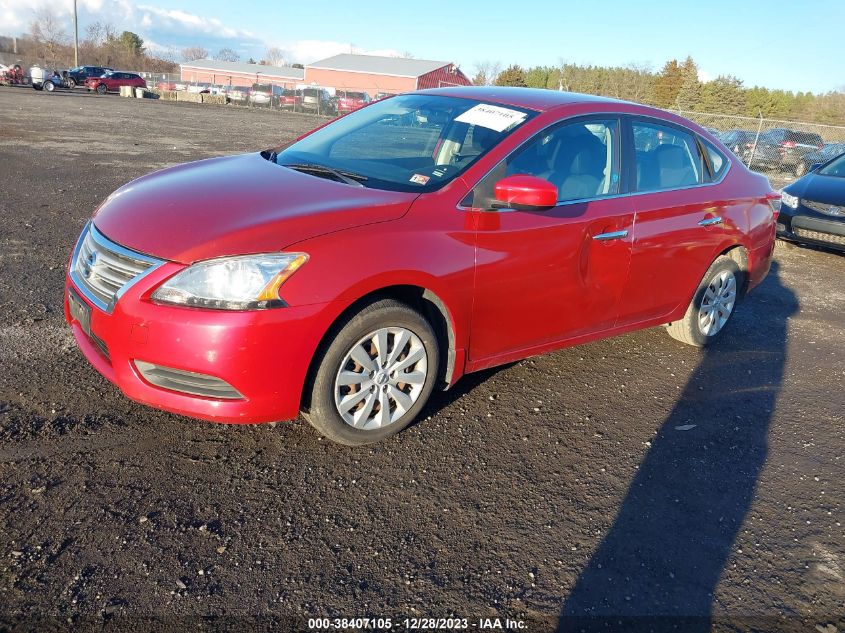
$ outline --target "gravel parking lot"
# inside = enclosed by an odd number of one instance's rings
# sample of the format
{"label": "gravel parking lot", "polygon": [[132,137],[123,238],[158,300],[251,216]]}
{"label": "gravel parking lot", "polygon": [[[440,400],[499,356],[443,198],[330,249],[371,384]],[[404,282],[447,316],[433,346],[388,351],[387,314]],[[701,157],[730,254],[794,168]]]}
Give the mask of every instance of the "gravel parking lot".
{"label": "gravel parking lot", "polygon": [[143,629],[227,628],[306,629],[308,617],[388,616],[404,628],[404,618],[459,616],[478,629],[479,618],[506,617],[526,621],[531,630],[570,630],[620,622],[595,616],[631,616],[627,626],[697,630],[719,630],[844,630],[845,605],[845,457],[845,256],[797,247],[780,250],[769,278],[745,301],[721,344],[705,352],[680,345],[658,328],[559,352],[465,378],[454,390],[435,396],[423,420],[396,438],[365,449],[347,449],[321,440],[304,421],[243,427],[215,425],[163,413],[132,403],[93,370],[76,349],[62,314],[64,266],[73,243],[95,205],[124,182],[166,165],[218,155],[258,150],[289,140],[322,122],[318,118],[240,109],[0,87],[0,630],[41,619],[39,629],[112,626]]}

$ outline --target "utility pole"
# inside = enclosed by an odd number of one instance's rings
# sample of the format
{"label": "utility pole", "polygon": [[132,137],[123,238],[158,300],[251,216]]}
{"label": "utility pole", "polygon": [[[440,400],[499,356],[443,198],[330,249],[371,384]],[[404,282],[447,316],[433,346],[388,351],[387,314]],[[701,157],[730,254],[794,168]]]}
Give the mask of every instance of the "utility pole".
{"label": "utility pole", "polygon": [[77,0],[73,0],[74,9],[73,14],[74,36],[74,66],[77,67],[79,66],[78,52],[78,27],[77,4]]}

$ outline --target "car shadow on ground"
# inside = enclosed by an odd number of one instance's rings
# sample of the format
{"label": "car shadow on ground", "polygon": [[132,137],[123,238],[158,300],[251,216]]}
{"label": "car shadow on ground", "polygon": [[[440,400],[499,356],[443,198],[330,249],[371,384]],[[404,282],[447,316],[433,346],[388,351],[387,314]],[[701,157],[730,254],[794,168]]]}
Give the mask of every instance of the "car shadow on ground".
{"label": "car shadow on ground", "polygon": [[767,457],[767,435],[784,373],[787,339],[787,318],[799,310],[796,296],[780,283],[776,262],[768,277],[739,308],[723,338],[705,351],[675,406],[659,430],[630,485],[613,524],[566,597],[558,626],[559,631],[635,630],[662,631],[710,631],[716,621],[729,624],[722,614],[713,615],[714,592],[755,494],[756,484]]}

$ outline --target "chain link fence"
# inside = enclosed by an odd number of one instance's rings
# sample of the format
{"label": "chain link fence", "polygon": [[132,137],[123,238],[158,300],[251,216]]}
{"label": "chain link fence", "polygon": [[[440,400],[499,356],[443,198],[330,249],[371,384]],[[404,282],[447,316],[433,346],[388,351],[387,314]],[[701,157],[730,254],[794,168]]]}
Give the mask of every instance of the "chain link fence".
{"label": "chain link fence", "polygon": [[678,114],[693,121],[706,128],[724,143],[750,169],[767,175],[775,188],[781,188],[807,173],[813,165],[824,162],[845,152],[845,126],[838,126],[773,119],[673,110]]}
{"label": "chain link fence", "polygon": [[392,93],[375,91],[374,95],[359,89],[288,82],[280,82],[258,77],[258,81],[248,85],[244,78],[218,75],[215,82],[188,80],[178,73],[157,73],[141,72],[149,88],[158,91],[168,91],[220,95],[224,95],[228,103],[239,106],[270,109],[280,111],[297,112],[322,116],[336,116],[345,114],[361,107],[373,101],[392,96]]}

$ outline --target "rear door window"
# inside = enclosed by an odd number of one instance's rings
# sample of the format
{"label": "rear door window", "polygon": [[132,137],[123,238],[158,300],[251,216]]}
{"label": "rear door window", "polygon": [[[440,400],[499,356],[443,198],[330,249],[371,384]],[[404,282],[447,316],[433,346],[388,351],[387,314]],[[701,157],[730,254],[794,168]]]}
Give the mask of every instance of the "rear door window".
{"label": "rear door window", "polygon": [[728,159],[710,143],[704,139],[700,139],[701,142],[707,154],[711,170],[710,178],[707,180],[714,181],[719,180],[726,170],[728,165]]}
{"label": "rear door window", "polygon": [[631,122],[635,148],[636,180],[637,191],[656,191],[680,188],[697,185],[706,181],[706,167],[693,134],[672,126],[636,120]]}

